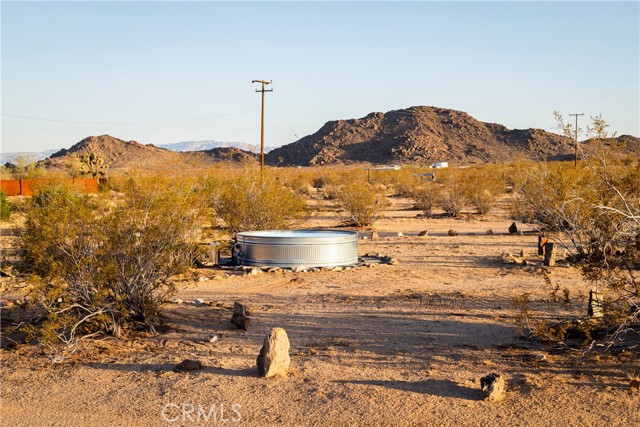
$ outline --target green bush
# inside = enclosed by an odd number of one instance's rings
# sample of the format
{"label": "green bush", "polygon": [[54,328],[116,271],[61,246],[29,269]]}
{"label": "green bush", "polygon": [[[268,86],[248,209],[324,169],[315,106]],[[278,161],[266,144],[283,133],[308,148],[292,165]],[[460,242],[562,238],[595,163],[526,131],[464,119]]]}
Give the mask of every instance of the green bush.
{"label": "green bush", "polygon": [[226,224],[231,232],[276,229],[288,229],[299,223],[306,215],[306,204],[305,199],[286,186],[271,171],[267,171],[262,175],[254,171],[245,170],[223,183],[214,202],[214,211]]}
{"label": "green bush", "polygon": [[1,191],[0,192],[0,220],[5,221],[9,220],[12,212],[12,205],[9,201],[5,193]]}
{"label": "green bush", "polygon": [[439,184],[432,182],[426,182],[412,189],[411,193],[411,197],[415,202],[417,208],[423,211],[424,215],[431,216],[433,208],[437,206],[440,202],[442,197],[442,189]]}
{"label": "green bush", "polygon": [[61,342],[73,346],[83,336],[98,334],[118,335],[125,329],[134,327],[154,331],[160,322],[160,306],[165,297],[174,290],[167,278],[191,265],[197,246],[199,231],[200,204],[191,187],[175,182],[161,182],[157,180],[129,179],[119,197],[108,199],[101,196],[77,194],[71,189],[45,188],[35,197],[27,210],[23,242],[25,261],[34,269],[36,290],[33,302],[47,310],[47,320],[38,328],[42,342],[52,347]]}
{"label": "green bush", "polygon": [[344,182],[336,188],[334,192],[337,204],[342,209],[341,216],[342,224],[360,227],[372,225],[377,219],[381,217],[384,209],[388,204],[385,195],[363,179],[355,176],[351,176],[346,178]]}

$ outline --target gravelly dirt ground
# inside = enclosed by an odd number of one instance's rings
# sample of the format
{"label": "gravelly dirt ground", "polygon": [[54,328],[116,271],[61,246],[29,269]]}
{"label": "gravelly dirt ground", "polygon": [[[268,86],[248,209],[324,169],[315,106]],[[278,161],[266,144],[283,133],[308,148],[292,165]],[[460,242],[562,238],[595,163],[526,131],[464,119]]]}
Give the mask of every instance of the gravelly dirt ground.
{"label": "gravelly dirt ground", "polygon": [[[462,220],[417,218],[407,201],[396,200],[393,209],[375,227],[383,237],[379,240],[359,240],[359,254],[378,252],[397,258],[400,264],[311,273],[266,273],[250,276],[211,269],[200,269],[178,282],[178,296],[184,304],[167,303],[168,330],[154,336],[102,341],[78,352],[64,365],[50,366],[36,347],[2,350],[2,395],[0,413],[6,426],[132,425],[361,426],[517,426],[640,426],[640,397],[629,390],[626,372],[640,365],[637,353],[613,356],[594,353],[580,358],[571,353],[556,354],[539,344],[518,338],[511,299],[525,292],[531,293],[533,314],[551,319],[582,315],[586,310],[586,295],[590,287],[576,269],[559,264],[549,272],[552,283],[569,289],[573,301],[565,308],[549,301],[550,290],[542,276],[533,235],[508,235],[509,222],[499,216]],[[291,342],[292,369],[286,378],[261,379],[256,376],[255,361],[265,334],[274,326],[286,328]],[[494,371],[507,377],[507,399],[494,405],[481,401],[479,378]],[[234,330],[228,322],[236,299],[252,306],[253,320],[248,332]],[[25,292],[20,280],[3,278],[2,301],[20,298]],[[202,371],[182,374],[171,370],[185,358],[198,359],[206,366]],[[522,252],[535,265],[525,267],[503,263],[501,254]],[[312,219],[308,226],[332,226],[336,222],[329,214]],[[20,318],[19,308],[3,308],[3,321]],[[2,245],[10,250],[12,238],[5,225]],[[192,302],[197,297],[214,304],[197,306]],[[448,229],[458,229],[460,236],[447,236]],[[423,228],[431,231],[427,237],[416,237]],[[215,334],[220,338],[213,344],[207,340]],[[496,234],[484,234],[490,227]]]}

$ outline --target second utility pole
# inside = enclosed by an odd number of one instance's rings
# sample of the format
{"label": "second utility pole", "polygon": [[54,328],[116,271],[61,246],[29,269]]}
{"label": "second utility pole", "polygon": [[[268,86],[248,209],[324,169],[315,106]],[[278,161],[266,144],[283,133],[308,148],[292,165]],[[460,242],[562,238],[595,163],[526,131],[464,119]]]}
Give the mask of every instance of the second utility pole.
{"label": "second utility pole", "polygon": [[272,92],[274,89],[265,89],[265,85],[271,84],[273,81],[259,80],[253,80],[252,83],[261,83],[262,86],[261,89],[257,89],[254,91],[262,93],[261,124],[261,166],[260,170],[263,171],[264,167],[264,106],[265,92]]}

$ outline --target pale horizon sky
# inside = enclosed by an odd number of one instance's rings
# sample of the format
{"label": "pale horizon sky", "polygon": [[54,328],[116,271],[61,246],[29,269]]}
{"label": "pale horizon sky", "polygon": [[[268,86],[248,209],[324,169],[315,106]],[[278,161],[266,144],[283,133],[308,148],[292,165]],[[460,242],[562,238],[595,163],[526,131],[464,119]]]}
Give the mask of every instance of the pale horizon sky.
{"label": "pale horizon sky", "polygon": [[425,105],[462,110],[481,121],[499,123],[511,128],[540,128],[555,132],[552,112],[585,113],[579,125],[586,126],[589,116],[602,115],[618,133],[640,136],[640,2],[620,2],[166,2],[2,2],[0,6],[2,30],[1,76],[2,152],[33,151],[69,147],[87,136],[104,134],[149,145],[195,140],[229,141],[260,144],[260,97],[251,81],[257,79],[273,80],[273,92],[266,94],[266,146],[282,146],[317,131],[327,121],[362,117],[369,113]]}

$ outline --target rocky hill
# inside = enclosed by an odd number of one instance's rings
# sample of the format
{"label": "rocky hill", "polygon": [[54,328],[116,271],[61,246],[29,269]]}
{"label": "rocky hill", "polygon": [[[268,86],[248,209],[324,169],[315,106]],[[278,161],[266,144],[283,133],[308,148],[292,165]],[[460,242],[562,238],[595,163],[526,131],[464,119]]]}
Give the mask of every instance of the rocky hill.
{"label": "rocky hill", "polygon": [[232,147],[223,148],[194,152],[177,152],[158,147],[151,144],[144,145],[134,141],[126,141],[107,135],[88,137],[69,148],[58,151],[40,163],[48,169],[65,169],[77,157],[82,154],[91,152],[100,155],[104,160],[110,171],[143,170],[159,171],[164,170],[184,170],[209,167],[219,162],[244,162],[256,160],[255,154]]}
{"label": "rocky hill", "polygon": [[359,119],[329,121],[317,132],[295,142],[273,150],[267,156],[268,164],[291,165],[310,165],[343,164],[365,162],[376,164],[399,163],[424,163],[447,161],[453,164],[465,164],[512,161],[516,159],[543,160],[553,156],[559,156],[573,153],[574,144],[571,139],[538,129],[511,130],[501,125],[479,121],[464,112],[443,108],[419,106],[385,113],[376,112]]}
{"label": "rocky hill", "polygon": [[126,141],[108,135],[92,136],[85,138],[68,149],[63,149],[53,154],[48,158],[41,162],[47,169],[64,168],[71,159],[85,153],[95,153],[101,156],[110,170],[142,169],[147,170],[162,169],[183,163],[183,157],[180,153],[174,152],[151,145],[144,145],[134,141]]}

